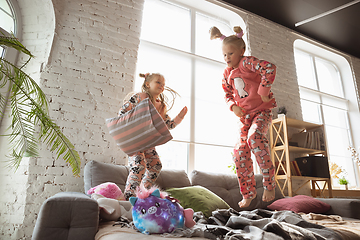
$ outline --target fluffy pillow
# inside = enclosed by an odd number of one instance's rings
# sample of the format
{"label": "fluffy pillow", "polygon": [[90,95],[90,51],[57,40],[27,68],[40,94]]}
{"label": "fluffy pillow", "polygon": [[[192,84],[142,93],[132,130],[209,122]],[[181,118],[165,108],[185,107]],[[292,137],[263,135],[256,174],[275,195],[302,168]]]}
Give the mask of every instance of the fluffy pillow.
{"label": "fluffy pillow", "polygon": [[96,186],[88,190],[87,194],[91,195],[92,194],[98,194],[104,197],[119,200],[125,200],[125,198],[120,188],[114,183],[110,182],[106,182]]}
{"label": "fluffy pillow", "polygon": [[194,212],[201,211],[204,215],[204,216],[208,218],[212,215],[212,211],[219,209],[227,209],[231,207],[228,204],[218,196],[209,190],[201,186],[189,186],[191,187],[175,188],[167,189],[166,191],[170,196],[175,198],[179,200],[181,205],[184,209],[189,208],[193,208]]}
{"label": "fluffy pillow", "polygon": [[330,205],[310,196],[302,195],[295,195],[297,196],[287,198],[283,198],[275,201],[271,204],[267,206],[268,209],[273,210],[289,210],[298,213],[317,213],[319,214],[327,212],[331,207]]}

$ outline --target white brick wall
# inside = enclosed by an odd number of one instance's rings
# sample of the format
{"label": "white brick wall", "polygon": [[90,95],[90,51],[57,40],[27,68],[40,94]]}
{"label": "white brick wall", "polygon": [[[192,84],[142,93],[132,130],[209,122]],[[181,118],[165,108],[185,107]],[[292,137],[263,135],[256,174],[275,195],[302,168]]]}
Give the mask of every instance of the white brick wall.
{"label": "white brick wall", "polygon": [[[104,119],[115,115],[124,96],[132,89],[138,49],[143,4],[144,0],[115,0],[101,1],[79,0],[70,1],[56,0],[18,0],[21,9],[23,21],[23,42],[37,58],[32,61],[27,70],[41,85],[50,100],[51,116],[63,130],[80,154],[82,165],[91,160],[120,164],[126,164],[126,156],[115,145],[104,126]],[[4,194],[0,195],[0,211],[1,239],[30,239],[39,209],[43,201],[58,192],[65,191],[76,191],[83,192],[83,179],[73,177],[70,169],[64,161],[55,159],[45,146],[41,146],[41,157],[25,160],[16,173],[9,172],[0,161],[0,189]],[[301,113],[293,52],[293,41],[299,37],[287,29],[256,16],[238,11],[247,24],[249,36],[249,46],[252,55],[268,60],[276,64],[278,68],[277,77],[273,89],[279,106],[286,106],[290,117],[301,119]],[[360,87],[360,59],[351,58],[354,75],[357,79],[357,86]],[[5,145],[6,140],[0,139],[1,154],[0,159],[4,160]]]}
{"label": "white brick wall", "polygon": [[259,58],[267,60],[273,63],[277,66],[277,73],[275,81],[272,88],[276,98],[278,106],[285,106],[288,111],[287,116],[297,119],[302,119],[298,85],[297,84],[296,69],[293,54],[293,43],[296,38],[290,31],[286,31],[283,27],[253,15],[248,16],[249,34],[249,39],[251,51],[251,54]]}
{"label": "white brick wall", "polygon": [[[35,79],[39,81],[50,102],[51,116],[62,129],[64,133],[75,146],[80,155],[83,167],[87,161],[92,160],[122,164],[126,163],[126,155],[117,148],[108,134],[105,124],[105,118],[116,116],[121,100],[133,86],[133,77],[135,70],[140,31],[143,4],[143,0],[105,1],[98,2],[85,0],[73,1],[49,0],[38,0],[32,1],[18,0],[23,20],[23,44],[28,47],[36,57],[29,65],[26,70]],[[2,229],[0,239],[30,239],[39,209],[43,201],[56,193],[63,191],[74,191],[83,192],[83,179],[73,177],[71,170],[63,160],[54,161],[55,157],[48,151],[46,147],[42,145],[40,153],[42,157],[30,159],[28,164],[24,160],[24,165],[15,174],[5,173],[2,166],[2,174],[1,189],[9,194],[0,197],[1,207],[0,212]]]}

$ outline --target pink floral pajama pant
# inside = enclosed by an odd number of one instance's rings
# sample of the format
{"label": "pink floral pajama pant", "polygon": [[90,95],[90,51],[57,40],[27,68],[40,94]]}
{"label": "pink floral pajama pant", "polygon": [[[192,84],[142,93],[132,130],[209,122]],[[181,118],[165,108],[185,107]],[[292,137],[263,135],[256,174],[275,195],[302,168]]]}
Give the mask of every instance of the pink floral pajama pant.
{"label": "pink floral pajama pant", "polygon": [[241,192],[245,199],[252,198],[256,195],[256,185],[253,167],[253,163],[250,150],[252,151],[261,170],[263,175],[263,185],[265,189],[270,190],[275,189],[275,181],[274,176],[275,170],[270,157],[270,153],[269,144],[266,135],[271,122],[272,116],[271,110],[265,110],[248,114],[240,118],[240,139],[235,148],[233,158],[235,164]]}
{"label": "pink floral pajama pant", "polygon": [[157,152],[156,152],[155,148],[151,148],[142,152],[139,152],[134,155],[129,156],[129,167],[130,165],[129,173],[126,184],[125,188],[124,195],[127,201],[131,197],[136,197],[135,191],[142,183],[145,188],[151,188],[155,182],[162,168],[162,165]]}

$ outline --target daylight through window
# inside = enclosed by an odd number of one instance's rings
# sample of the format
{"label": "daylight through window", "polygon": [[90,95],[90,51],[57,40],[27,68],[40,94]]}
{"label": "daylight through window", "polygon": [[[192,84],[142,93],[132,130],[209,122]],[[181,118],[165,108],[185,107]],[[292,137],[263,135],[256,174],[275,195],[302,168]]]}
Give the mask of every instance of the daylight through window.
{"label": "daylight through window", "polygon": [[[237,119],[234,114],[230,112],[224,100],[224,93],[221,86],[222,74],[225,66],[221,50],[221,41],[209,39],[209,30],[211,26],[217,26],[226,34],[233,34],[232,27],[227,19],[221,19],[200,11],[192,7],[179,5],[173,2],[154,0],[146,0],[144,6],[143,21],[140,47],[138,55],[137,73],[156,72],[163,74],[166,80],[166,85],[177,91],[182,96],[176,98],[174,108],[168,113],[173,118],[185,105],[189,109],[184,121],[176,128],[172,130],[173,140],[157,148],[164,168],[191,170],[194,169],[206,171],[230,173],[228,165],[232,164],[232,151],[238,134],[237,127]],[[135,86],[136,91],[140,90],[143,79],[136,77]]]}

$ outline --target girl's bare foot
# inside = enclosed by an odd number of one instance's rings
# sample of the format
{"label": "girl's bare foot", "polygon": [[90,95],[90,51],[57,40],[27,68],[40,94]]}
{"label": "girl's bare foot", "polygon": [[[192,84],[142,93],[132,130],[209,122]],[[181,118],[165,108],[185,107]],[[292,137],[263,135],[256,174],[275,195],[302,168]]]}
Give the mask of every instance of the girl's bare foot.
{"label": "girl's bare foot", "polygon": [[242,201],[241,200],[238,204],[240,208],[245,208],[249,206],[251,202],[256,196],[256,194],[255,196],[254,194],[252,198],[246,198],[248,199],[243,198]]}
{"label": "girl's bare foot", "polygon": [[275,197],[275,188],[271,190],[264,189],[263,196],[262,195],[262,200],[263,202],[267,202],[272,201]]}

